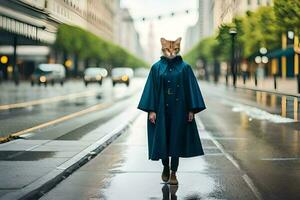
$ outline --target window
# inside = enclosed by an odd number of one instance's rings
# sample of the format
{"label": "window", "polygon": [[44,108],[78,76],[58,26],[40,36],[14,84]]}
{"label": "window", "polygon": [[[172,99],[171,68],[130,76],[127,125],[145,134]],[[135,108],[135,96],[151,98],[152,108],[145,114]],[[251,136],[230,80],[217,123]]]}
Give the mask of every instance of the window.
{"label": "window", "polygon": [[257,0],[257,5],[261,5],[261,0]]}

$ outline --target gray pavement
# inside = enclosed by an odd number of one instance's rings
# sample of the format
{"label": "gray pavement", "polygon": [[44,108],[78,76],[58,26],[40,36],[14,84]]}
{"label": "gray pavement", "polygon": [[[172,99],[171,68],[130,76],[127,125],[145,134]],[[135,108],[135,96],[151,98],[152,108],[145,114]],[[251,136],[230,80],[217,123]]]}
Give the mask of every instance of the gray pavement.
{"label": "gray pavement", "polygon": [[[238,77],[236,84],[237,87],[252,89],[262,90],[267,91],[278,93],[282,93],[292,95],[299,96],[297,85],[297,79],[295,78],[283,78],[277,77],[277,87],[278,88],[274,89],[274,79],[272,78],[267,77],[263,79],[258,79],[258,82],[256,87],[254,78],[248,79],[247,79],[245,85],[242,78],[243,77]],[[220,82],[225,85],[225,77],[223,76],[221,77],[220,78]],[[233,78],[229,77],[229,84],[232,85],[232,79]]]}
{"label": "gray pavement", "polygon": [[[38,139],[31,137],[24,139],[19,139],[9,142],[0,145],[0,176],[3,181],[0,182],[0,199],[17,199],[26,197],[28,199],[34,199],[40,193],[48,189],[59,180],[88,160],[95,152],[100,151],[128,125],[136,116],[137,112],[135,108],[135,104],[126,102],[126,108],[121,113],[112,118],[108,121],[99,125],[97,128],[87,133],[82,138],[68,139]],[[126,101],[136,102],[136,98],[128,100]],[[115,104],[113,107],[119,105]],[[114,108],[108,108],[111,110]]]}
{"label": "gray pavement", "polygon": [[[117,85],[112,88],[111,80],[107,79],[101,87],[97,84],[84,87],[82,82],[68,82],[64,87],[58,86],[44,88],[44,87],[31,88],[31,85],[21,84],[19,88],[7,83],[5,83],[0,97],[6,99],[8,104],[0,104],[0,136],[4,136],[14,132],[22,133],[20,139],[16,139],[5,143],[0,144],[0,176],[2,181],[0,183],[0,199],[36,198],[41,192],[46,191],[59,181],[92,157],[98,153],[124,129],[128,126],[129,122],[135,118],[137,112],[135,105],[138,97],[135,93],[140,90],[142,85],[143,79],[134,79],[129,87],[122,85]],[[17,108],[5,108],[6,105],[13,106],[17,104],[22,106]],[[6,98],[10,96],[10,95],[16,98]],[[30,95],[30,91],[35,95]]]}
{"label": "gray pavement", "polygon": [[[204,156],[181,159],[178,174],[179,184],[178,188],[162,184],[160,177],[162,166],[160,162],[147,160],[146,115],[136,109],[138,93],[134,100],[130,98],[114,103],[111,107],[79,117],[43,129],[37,134],[30,135],[24,139],[5,143],[0,145],[0,170],[3,180],[0,185],[0,197],[8,199],[18,199],[9,195],[24,194],[33,188],[37,188],[44,181],[66,169],[91,152],[86,150],[90,146],[94,147],[100,144],[94,141],[109,137],[112,130],[121,124],[128,124],[129,117],[134,113],[141,114],[128,130],[99,154],[65,179],[40,199],[170,199],[242,199],[293,200],[299,199],[298,187],[300,183],[299,164],[299,134],[298,109],[295,116],[295,99],[290,97],[240,89],[234,89],[206,83],[199,83],[207,105],[207,109],[196,116],[198,128],[205,152]],[[121,118],[113,117],[122,111]],[[131,111],[125,111],[132,104]],[[41,191],[48,191],[44,187]]]}
{"label": "gray pavement", "polygon": [[281,97],[275,97],[276,103],[262,102],[258,97],[257,93],[241,90],[235,90],[231,88],[219,87],[211,84],[201,83],[201,88],[207,104],[207,110],[197,115],[197,124],[205,152],[205,156],[181,159],[178,173],[179,187],[168,187],[161,183],[160,176],[162,168],[160,161],[156,162],[147,160],[146,133],[146,117],[143,113],[129,130],[96,157],[58,185],[41,199],[170,199],[220,199],[242,199],[293,200],[299,199],[298,187],[300,183],[299,168],[299,125],[296,119],[283,117],[281,107]]}
{"label": "gray pavement", "polygon": [[[208,108],[200,117],[206,128],[231,156],[236,159],[241,167],[249,176],[262,195],[264,199],[289,200],[300,199],[298,187],[300,183],[299,165],[300,161],[299,157],[300,153],[299,142],[300,133],[299,128],[299,122],[295,120],[282,117],[281,112],[277,113],[267,113],[257,107],[251,102],[243,101],[232,93],[245,92],[238,90],[236,91],[207,84],[201,84],[205,90],[206,101]],[[255,100],[254,103],[261,106],[261,102]],[[293,108],[288,111],[293,113]]]}
{"label": "gray pavement", "polygon": [[147,159],[146,132],[146,115],[142,114],[133,124],[129,130],[121,136],[96,157],[58,185],[52,190],[41,198],[45,200],[56,199],[71,199],[75,200],[92,199],[107,199],[111,200],[126,199],[136,200],[149,199],[183,199],[250,199],[256,199],[255,195],[244,180],[242,171],[238,169],[214,143],[206,131],[198,125],[206,156],[199,157],[180,159],[180,165],[178,171],[179,186],[170,186],[163,184],[160,178],[162,167],[160,161],[151,161]]}
{"label": "gray pavement", "polygon": [[[113,87],[110,79],[106,79],[101,87],[97,84],[90,85],[86,88],[82,82],[75,81],[66,83],[63,87],[56,85],[54,87],[50,86],[46,88],[36,86],[33,88],[29,85],[21,85],[17,87],[11,85],[7,87],[1,86],[0,98],[2,102],[7,101],[6,103],[0,103],[0,137],[19,132],[43,124],[88,108],[97,105],[102,104],[103,109],[104,108],[108,107],[119,101],[129,97],[138,91],[142,85],[143,80],[137,79],[132,80],[132,84],[128,88],[124,85],[117,85]],[[20,108],[5,109],[5,105],[15,105],[15,102],[25,106]],[[39,130],[35,130],[37,133]]]}

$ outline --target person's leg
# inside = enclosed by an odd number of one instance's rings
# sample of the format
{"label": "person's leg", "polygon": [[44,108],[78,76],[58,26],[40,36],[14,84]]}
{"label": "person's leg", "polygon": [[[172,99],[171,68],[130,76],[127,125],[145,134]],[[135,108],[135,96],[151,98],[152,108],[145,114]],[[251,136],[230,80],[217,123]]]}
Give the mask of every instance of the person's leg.
{"label": "person's leg", "polygon": [[162,161],[163,166],[165,167],[169,167],[169,157],[168,157],[164,159],[161,159]]}
{"label": "person's leg", "polygon": [[176,172],[178,168],[179,162],[179,157],[171,157],[171,168],[172,172]]}
{"label": "person's leg", "polygon": [[170,174],[169,159],[169,157],[168,157],[164,159],[160,159],[162,160],[163,167],[164,165],[163,171],[161,177],[164,182],[167,182],[169,180]]}
{"label": "person's leg", "polygon": [[178,183],[177,176],[176,178],[176,173],[178,168],[179,162],[179,157],[172,157],[171,160],[171,172],[172,170],[169,182],[172,185],[177,185]]}

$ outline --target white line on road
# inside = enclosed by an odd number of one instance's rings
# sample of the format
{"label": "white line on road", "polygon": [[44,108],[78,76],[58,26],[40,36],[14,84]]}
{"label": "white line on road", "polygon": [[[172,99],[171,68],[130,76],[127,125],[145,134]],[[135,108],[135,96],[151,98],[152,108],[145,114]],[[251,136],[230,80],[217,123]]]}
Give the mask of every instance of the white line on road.
{"label": "white line on road", "polygon": [[29,128],[10,134],[10,136],[15,137],[19,136],[26,133],[32,132],[32,131],[47,127],[51,125],[52,125],[63,122],[64,121],[86,114],[102,109],[106,108],[111,105],[113,104],[111,103],[100,103],[77,112],[66,115],[62,117],[58,118],[54,120],[49,121],[33,127]]}
{"label": "white line on road", "polygon": [[56,102],[68,99],[72,99],[82,97],[94,96],[96,95],[96,91],[88,91],[86,92],[76,93],[65,95],[53,97],[41,99],[26,102],[16,103],[12,104],[0,105],[0,110],[7,110],[9,109],[22,108],[37,105],[41,104],[50,103]]}
{"label": "white line on road", "polygon": [[231,163],[241,172],[242,176],[243,179],[251,190],[258,200],[263,200],[261,193],[258,190],[251,179],[241,168],[238,163],[231,155],[227,153],[220,143],[206,130],[204,125],[199,117],[196,117],[197,124],[199,128],[200,129],[206,133],[206,137],[208,137],[218,148]]}

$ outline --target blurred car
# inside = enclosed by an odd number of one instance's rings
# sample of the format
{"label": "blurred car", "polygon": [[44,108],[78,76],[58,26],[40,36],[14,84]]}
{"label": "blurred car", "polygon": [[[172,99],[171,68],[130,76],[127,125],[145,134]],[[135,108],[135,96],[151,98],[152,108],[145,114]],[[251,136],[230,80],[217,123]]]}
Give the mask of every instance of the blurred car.
{"label": "blurred car", "polygon": [[61,64],[39,64],[37,68],[36,68],[31,76],[31,83],[32,87],[36,82],[39,85],[44,84],[46,87],[48,83],[52,83],[50,84],[54,85],[56,81],[62,85],[63,85],[66,77],[66,72],[64,66]]}
{"label": "blurred car", "polygon": [[107,70],[104,68],[91,67],[87,68],[84,72],[84,82],[86,86],[90,83],[94,83],[96,82],[100,84],[101,86],[102,84],[102,82],[103,78],[107,76]]}
{"label": "blurred car", "polygon": [[133,70],[130,68],[124,67],[120,67],[118,68],[113,68],[111,72],[111,77],[113,86],[115,86],[116,83],[125,83],[128,87],[130,83],[130,82],[133,77]]}

